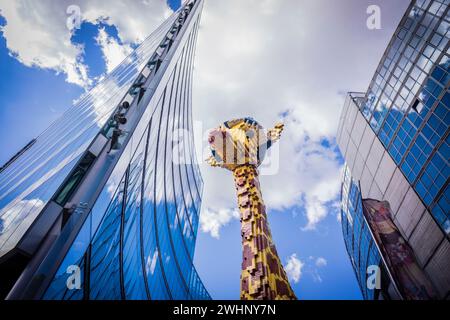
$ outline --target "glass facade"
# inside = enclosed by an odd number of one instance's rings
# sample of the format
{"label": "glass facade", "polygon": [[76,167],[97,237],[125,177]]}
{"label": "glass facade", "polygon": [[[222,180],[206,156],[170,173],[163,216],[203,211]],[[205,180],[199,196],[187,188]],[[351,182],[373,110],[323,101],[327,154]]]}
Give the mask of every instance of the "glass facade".
{"label": "glass facade", "polygon": [[[450,273],[448,267],[450,255],[450,217],[449,170],[450,79],[449,74],[450,0],[419,0],[411,2],[392,38],[380,62],[367,91],[363,93],[349,93],[342,112],[336,141],[346,162],[343,179],[341,213],[343,233],[347,251],[365,299],[402,299],[396,287],[397,280],[384,262],[383,258],[363,216],[361,198],[390,202],[393,222],[414,253],[418,266],[437,290],[439,298],[447,299],[450,292]],[[370,273],[368,267],[377,264],[381,269],[381,290],[370,290],[366,284]]]}
{"label": "glass facade", "polygon": [[367,93],[365,102],[360,105],[362,113],[386,149],[441,228],[448,236],[450,232],[450,195],[449,180],[450,170],[449,166],[450,152],[449,146],[450,104],[449,76],[450,60],[449,42],[450,34],[450,14],[449,10],[450,0],[417,0],[412,3],[396,31],[378,67]]}
{"label": "glass facade", "polygon": [[[193,265],[193,260],[203,185],[196,159],[192,133],[193,129],[191,97],[194,53],[203,0],[189,1],[170,17],[101,83],[87,94],[35,141],[30,148],[0,174],[2,182],[0,194],[1,226],[0,244],[4,253],[16,245],[43,208],[49,213],[49,203],[64,208],[56,238],[50,245],[44,240],[45,255],[30,260],[31,271],[22,275],[25,280],[15,286],[10,298],[59,299],[133,299],[211,299]],[[74,287],[69,285],[74,276],[77,280]]]}
{"label": "glass facade", "polygon": [[114,110],[149,59],[177,17],[176,12],[156,30],[129,56],[94,88],[79,99],[61,118],[56,121],[38,137],[33,145],[17,159],[0,172],[0,256],[5,255],[18,243],[28,228],[34,221],[41,210],[54,194],[65,178],[78,162],[81,156],[110,117]]}
{"label": "glass facade", "polygon": [[372,274],[367,271],[369,266],[379,267],[381,271],[384,266],[380,254],[373,238],[368,225],[363,215],[362,208],[362,199],[360,189],[357,183],[352,178],[348,167],[345,167],[341,192],[341,222],[345,245],[353,268],[364,299],[372,300],[381,298],[379,289],[373,288],[367,285],[368,277]]}

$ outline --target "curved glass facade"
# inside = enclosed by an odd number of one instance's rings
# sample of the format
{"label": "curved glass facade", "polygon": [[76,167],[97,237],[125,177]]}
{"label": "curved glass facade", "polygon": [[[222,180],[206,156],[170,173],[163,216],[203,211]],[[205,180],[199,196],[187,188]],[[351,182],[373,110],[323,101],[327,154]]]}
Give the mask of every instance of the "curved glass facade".
{"label": "curved glass facade", "polygon": [[0,257],[7,253],[19,242],[27,230],[76,164],[83,153],[109,118],[131,85],[145,65],[177,17],[178,13],[174,13],[131,54],[94,88],[83,96],[66,112],[37,138],[33,145],[28,149],[16,160],[0,171]]}
{"label": "curved glass facade", "polygon": [[[191,94],[194,53],[203,0],[188,2],[176,12],[118,68],[128,71],[129,80],[115,80],[114,72],[110,76],[117,90],[115,94],[102,83],[87,95],[94,101],[110,101],[104,105],[114,106],[100,114],[95,106],[87,107],[89,115],[81,125],[73,116],[81,112],[74,107],[47,131],[58,137],[57,131],[76,124],[83,130],[89,127],[93,134],[80,132],[85,138],[77,142],[76,153],[73,149],[62,151],[71,155],[70,165],[53,177],[55,188],[45,189],[49,196],[41,202],[51,199],[71,212],[63,221],[61,231],[40,261],[31,260],[35,268],[23,286],[16,285],[16,293],[10,297],[57,300],[96,299],[107,300],[118,299],[211,299],[193,265],[193,260],[203,185],[196,159],[193,139]],[[23,155],[30,158],[37,143]],[[97,141],[109,141],[96,148]],[[126,101],[120,109],[115,109],[121,101]],[[94,163],[83,167],[83,160]],[[95,93],[100,89],[104,90],[104,96]],[[79,151],[85,153],[80,161]],[[1,175],[9,174],[11,167]],[[74,285],[69,285],[75,276]]]}

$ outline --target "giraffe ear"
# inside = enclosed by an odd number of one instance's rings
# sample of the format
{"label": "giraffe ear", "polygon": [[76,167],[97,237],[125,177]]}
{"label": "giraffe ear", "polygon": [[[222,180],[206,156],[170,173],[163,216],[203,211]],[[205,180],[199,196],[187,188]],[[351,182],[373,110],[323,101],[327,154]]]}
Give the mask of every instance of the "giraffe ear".
{"label": "giraffe ear", "polygon": [[282,123],[277,123],[274,127],[274,128],[268,130],[267,134],[267,138],[270,142],[271,140],[271,144],[279,140],[281,136],[281,134],[284,128],[284,124]]}

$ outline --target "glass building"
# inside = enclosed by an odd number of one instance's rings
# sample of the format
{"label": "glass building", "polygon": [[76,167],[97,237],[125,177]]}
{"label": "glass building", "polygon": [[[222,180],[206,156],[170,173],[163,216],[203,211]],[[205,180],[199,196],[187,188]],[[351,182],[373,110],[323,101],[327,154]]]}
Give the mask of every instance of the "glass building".
{"label": "glass building", "polygon": [[[379,261],[379,253],[371,252],[373,239],[366,240],[363,230],[366,226],[360,226],[361,212],[352,195],[359,192],[362,197],[389,201],[394,217],[394,221],[411,247],[421,267],[430,279],[442,298],[448,298],[450,290],[450,271],[448,267],[450,260],[450,223],[449,152],[450,97],[449,82],[450,53],[449,49],[450,27],[450,0],[418,0],[411,2],[384,54],[366,93],[348,93],[341,116],[337,138],[338,144],[346,162],[346,167],[342,193],[342,210],[343,232],[349,255],[365,298],[371,299],[377,296],[366,292],[367,271],[364,267],[370,259]],[[381,296],[390,297],[386,291]],[[394,285],[396,279],[390,279]]]}
{"label": "glass building", "polygon": [[58,120],[0,169],[0,279],[3,295],[11,299],[211,299],[193,265],[193,261],[203,185],[196,159],[192,133],[193,127],[191,98],[194,53],[203,0],[190,0],[175,12],[111,73],[94,88],[83,96]]}
{"label": "glass building", "polygon": [[[380,253],[379,249],[370,229],[369,225],[363,215],[362,200],[359,183],[352,178],[349,168],[345,166],[341,193],[341,222],[345,245],[353,268],[364,299],[368,300],[395,299],[399,298],[397,291],[392,283],[385,263]],[[380,287],[367,285],[369,278],[375,272],[379,272]]]}

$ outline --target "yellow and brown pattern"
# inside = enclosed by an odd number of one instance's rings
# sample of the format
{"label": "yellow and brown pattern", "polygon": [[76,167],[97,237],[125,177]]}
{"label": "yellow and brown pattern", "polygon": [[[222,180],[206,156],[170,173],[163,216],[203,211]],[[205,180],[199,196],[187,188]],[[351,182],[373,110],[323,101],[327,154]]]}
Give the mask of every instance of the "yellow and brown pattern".
{"label": "yellow and brown pattern", "polygon": [[265,152],[274,142],[278,140],[283,129],[283,124],[278,124],[272,129],[265,132],[257,122],[250,118],[228,121],[210,133],[209,142],[214,155],[207,160],[212,166],[223,167],[233,172],[237,194],[240,214],[243,255],[241,278],[241,300],[280,300],[291,300],[296,299],[274,245],[268,224],[266,211],[261,192],[258,176],[258,167],[262,162]]}

